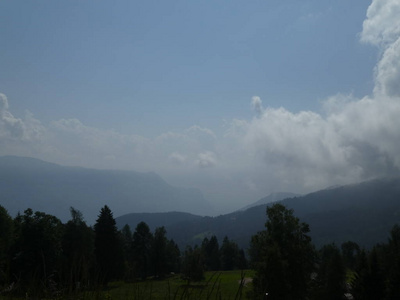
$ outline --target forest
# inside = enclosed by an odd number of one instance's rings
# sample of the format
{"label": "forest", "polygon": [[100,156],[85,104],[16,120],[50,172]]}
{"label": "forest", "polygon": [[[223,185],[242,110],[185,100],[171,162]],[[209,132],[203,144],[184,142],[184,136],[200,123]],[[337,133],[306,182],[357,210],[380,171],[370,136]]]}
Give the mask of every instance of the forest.
{"label": "forest", "polygon": [[[187,287],[199,282],[207,283],[205,274],[235,270],[245,270],[252,275],[250,288],[245,293],[235,294],[235,299],[294,299],[389,299],[400,299],[400,227],[394,224],[388,241],[366,249],[351,241],[340,244],[327,244],[316,249],[309,235],[309,225],[299,220],[290,209],[278,203],[267,208],[265,229],[254,234],[247,249],[240,249],[236,242],[226,237],[220,242],[216,236],[204,237],[201,244],[180,249],[174,241],[168,238],[164,227],[157,227],[153,233],[145,222],[140,222],[134,229],[126,225],[119,231],[111,210],[107,205],[102,208],[93,227],[88,226],[80,212],[71,207],[69,222],[63,223],[54,216],[41,212],[28,209],[12,218],[4,207],[0,206],[0,299],[69,299],[80,298],[85,292],[93,290],[107,290],[113,282],[120,281],[128,283],[162,281],[177,275],[182,281],[182,287]],[[160,299],[175,299],[168,289]],[[219,292],[217,299],[231,299]],[[205,288],[205,284],[195,287]]]}

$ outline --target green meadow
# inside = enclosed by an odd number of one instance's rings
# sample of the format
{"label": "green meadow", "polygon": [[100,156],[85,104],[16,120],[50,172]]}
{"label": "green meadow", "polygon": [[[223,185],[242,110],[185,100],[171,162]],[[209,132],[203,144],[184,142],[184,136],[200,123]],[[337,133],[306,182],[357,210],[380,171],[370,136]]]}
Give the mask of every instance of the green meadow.
{"label": "green meadow", "polygon": [[[168,300],[183,299],[193,299],[197,300],[208,299],[247,299],[247,293],[252,289],[252,283],[249,279],[253,277],[253,271],[249,270],[244,271],[237,270],[231,271],[206,272],[204,281],[192,282],[182,279],[181,275],[172,275],[162,280],[156,279],[149,279],[144,281],[128,282],[119,281],[119,282],[110,282],[106,288],[66,295],[61,293],[52,297],[42,298],[48,300],[81,300],[152,300],[163,299]],[[38,299],[27,294],[23,297],[16,298],[14,297],[0,296],[0,300],[13,299]]]}

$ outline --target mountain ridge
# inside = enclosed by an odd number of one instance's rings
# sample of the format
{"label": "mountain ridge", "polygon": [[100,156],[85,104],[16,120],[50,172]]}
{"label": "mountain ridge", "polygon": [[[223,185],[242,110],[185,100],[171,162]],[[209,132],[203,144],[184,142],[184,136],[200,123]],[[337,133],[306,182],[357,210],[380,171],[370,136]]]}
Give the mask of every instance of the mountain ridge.
{"label": "mountain ridge", "polygon": [[11,214],[21,213],[28,208],[43,211],[56,216],[65,221],[69,219],[69,210],[71,206],[81,211],[89,224],[94,224],[98,213],[105,204],[109,205],[115,215],[121,215],[126,212],[162,212],[174,210],[180,210],[205,215],[211,210],[210,205],[204,198],[200,190],[192,188],[180,188],[169,185],[162,177],[153,172],[143,173],[133,171],[115,170],[101,170],[77,167],[67,167],[33,158],[12,156],[2,156],[0,160],[0,184],[1,202]]}
{"label": "mountain ridge", "polygon": [[264,197],[259,200],[240,209],[239,210],[239,211],[243,211],[255,206],[261,205],[265,204],[282,200],[287,198],[291,198],[299,196],[301,196],[301,194],[299,194],[288,192],[274,192],[276,193],[272,193],[265,197]]}
{"label": "mountain ridge", "polygon": [[172,238],[182,247],[188,244],[201,244],[202,239],[215,234],[220,241],[225,235],[238,243],[240,247],[247,248],[252,235],[265,229],[264,225],[267,220],[266,207],[275,203],[281,203],[290,209],[294,209],[294,215],[302,221],[310,225],[310,235],[314,243],[318,247],[324,244],[333,243],[340,244],[349,240],[354,241],[365,247],[370,247],[380,242],[385,242],[393,225],[400,224],[400,177],[391,177],[387,178],[380,178],[355,184],[346,185],[318,191],[305,195],[288,198],[275,202],[251,207],[246,210],[241,210],[215,217],[204,217],[166,225],[167,235]]}

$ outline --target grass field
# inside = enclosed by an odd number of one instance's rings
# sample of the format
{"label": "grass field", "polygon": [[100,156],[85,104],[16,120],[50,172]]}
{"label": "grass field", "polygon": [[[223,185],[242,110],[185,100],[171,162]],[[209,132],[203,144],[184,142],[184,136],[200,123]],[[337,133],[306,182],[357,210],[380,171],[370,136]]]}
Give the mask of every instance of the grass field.
{"label": "grass field", "polygon": [[[205,280],[198,282],[191,282],[181,279],[180,275],[173,275],[163,280],[149,280],[130,283],[122,282],[113,282],[109,284],[107,288],[103,290],[89,291],[73,295],[61,295],[57,297],[47,299],[67,300],[71,299],[82,300],[154,300],[162,299],[169,300],[181,299],[183,300],[192,299],[198,300],[207,299],[216,299],[220,300],[237,299],[247,299],[246,294],[252,287],[251,282],[241,282],[245,278],[251,278],[254,273],[250,270],[245,271],[228,271],[206,272],[205,276]],[[5,296],[0,296],[0,300],[11,299],[39,299],[34,297],[30,298],[28,294],[24,298],[12,298]]]}

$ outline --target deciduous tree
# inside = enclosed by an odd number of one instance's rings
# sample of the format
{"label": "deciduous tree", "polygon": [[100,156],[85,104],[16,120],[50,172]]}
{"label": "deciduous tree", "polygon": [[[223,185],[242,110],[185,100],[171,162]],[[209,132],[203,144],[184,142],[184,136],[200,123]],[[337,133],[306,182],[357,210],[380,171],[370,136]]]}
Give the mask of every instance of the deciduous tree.
{"label": "deciduous tree", "polygon": [[72,207],[70,209],[71,215],[71,219],[65,224],[62,238],[62,242],[64,261],[63,273],[64,281],[67,285],[70,291],[82,285],[87,285],[90,280],[90,272],[94,263],[93,257],[94,249],[94,231],[88,226],[86,224],[81,213]]}
{"label": "deciduous tree", "polygon": [[265,225],[266,230],[253,236],[251,247],[253,248],[250,252],[252,256],[252,261],[256,274],[254,281],[254,293],[255,297],[264,297],[265,293],[268,293],[268,299],[273,300],[277,299],[282,300],[299,300],[306,299],[307,295],[308,285],[313,267],[313,247],[311,243],[311,239],[308,235],[309,227],[306,223],[301,223],[299,219],[293,215],[293,211],[280,204],[276,204],[267,208],[267,212],[268,220]]}
{"label": "deciduous tree", "polygon": [[24,211],[24,215],[18,215],[14,221],[15,226],[16,242],[13,247],[12,268],[13,277],[19,280],[21,284],[29,290],[41,291],[46,290],[51,284],[51,286],[58,280],[57,275],[60,265],[61,257],[62,253],[61,238],[63,230],[63,226],[60,220],[54,216],[39,212],[33,213],[32,209],[28,209]]}

